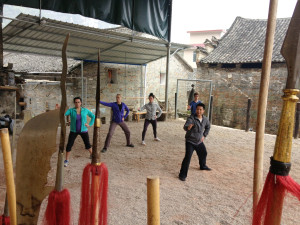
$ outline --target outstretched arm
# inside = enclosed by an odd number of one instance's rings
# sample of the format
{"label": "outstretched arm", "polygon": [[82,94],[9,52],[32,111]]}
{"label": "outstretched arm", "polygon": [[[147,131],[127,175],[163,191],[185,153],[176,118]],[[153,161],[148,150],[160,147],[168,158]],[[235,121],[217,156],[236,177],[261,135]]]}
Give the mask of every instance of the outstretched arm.
{"label": "outstretched arm", "polygon": [[102,101],[100,101],[100,104],[104,105],[108,107],[112,107],[113,105],[113,103],[109,103]]}

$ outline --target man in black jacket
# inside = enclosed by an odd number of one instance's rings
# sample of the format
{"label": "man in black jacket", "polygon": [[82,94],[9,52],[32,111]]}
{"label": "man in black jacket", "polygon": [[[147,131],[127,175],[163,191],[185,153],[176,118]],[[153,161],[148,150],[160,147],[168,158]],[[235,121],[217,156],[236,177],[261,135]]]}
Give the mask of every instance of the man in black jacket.
{"label": "man in black jacket", "polygon": [[210,171],[211,169],[206,165],[206,161],[207,153],[206,148],[203,142],[205,138],[208,134],[210,129],[210,124],[208,119],[203,115],[205,111],[205,106],[203,103],[199,103],[196,107],[196,113],[188,118],[184,126],[184,130],[187,131],[185,136],[186,142],[186,149],[185,156],[182,163],[181,168],[179,175],[179,179],[182,181],[185,181],[188,171],[191,158],[194,150],[196,150],[197,155],[199,160],[200,170],[206,170]]}

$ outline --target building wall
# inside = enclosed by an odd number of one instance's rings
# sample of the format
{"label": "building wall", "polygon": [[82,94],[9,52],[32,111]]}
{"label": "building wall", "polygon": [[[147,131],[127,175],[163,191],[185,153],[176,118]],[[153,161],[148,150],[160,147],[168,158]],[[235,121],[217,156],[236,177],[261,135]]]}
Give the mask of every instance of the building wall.
{"label": "building wall", "polygon": [[[147,97],[151,92],[161,101],[165,101],[165,85],[160,84],[160,79],[161,73],[165,73],[166,69],[166,58],[163,58],[150,63],[146,66],[132,65],[125,65],[105,63],[101,64],[100,71],[101,100],[107,102],[111,102],[115,101],[116,94],[122,94],[122,101],[127,104],[129,108],[135,110],[144,104],[144,91]],[[173,116],[175,109],[175,96],[177,81],[178,78],[188,78],[191,72],[178,60],[172,56],[170,60],[169,85],[169,108],[172,112]],[[87,90],[87,107],[91,109],[95,108],[96,77],[97,69],[97,63],[85,63],[83,73],[87,80],[88,89]],[[110,108],[101,105],[100,109],[103,117],[107,117],[105,118],[110,121]],[[116,83],[109,83],[108,70],[112,70],[116,71],[117,81]],[[76,68],[71,75],[74,77],[80,77],[80,68]],[[146,78],[146,93],[145,91],[145,84],[144,80],[145,76],[145,70],[147,71]],[[81,87],[81,82],[78,78],[78,86]],[[82,100],[85,101],[85,96]],[[148,102],[146,97],[146,103]]]}
{"label": "building wall", "polygon": [[193,55],[195,50],[196,52],[196,48],[194,49],[188,49],[184,50],[184,59],[193,67],[191,68],[195,68],[196,70],[197,66],[196,62],[193,61]]}
{"label": "building wall", "polygon": [[189,44],[202,44],[207,39],[211,40],[212,36],[216,37],[218,40],[224,33],[224,31],[223,30],[219,30],[217,31],[201,31],[189,32],[190,34],[190,40]]}
{"label": "building wall", "polygon": [[[209,68],[203,65],[198,67],[197,74],[198,78],[203,79],[209,79],[213,80],[213,94],[214,98],[213,103],[213,124],[241,129],[245,129],[246,123],[247,102],[249,97],[252,99],[250,127],[255,130],[258,104],[258,100],[260,84],[261,69],[247,69],[237,68],[233,69],[217,68]],[[270,81],[266,120],[266,133],[276,134],[277,133],[280,116],[282,108],[282,102],[281,97],[283,94],[282,90],[284,89],[287,75],[287,70],[285,64],[273,64],[272,67]]]}

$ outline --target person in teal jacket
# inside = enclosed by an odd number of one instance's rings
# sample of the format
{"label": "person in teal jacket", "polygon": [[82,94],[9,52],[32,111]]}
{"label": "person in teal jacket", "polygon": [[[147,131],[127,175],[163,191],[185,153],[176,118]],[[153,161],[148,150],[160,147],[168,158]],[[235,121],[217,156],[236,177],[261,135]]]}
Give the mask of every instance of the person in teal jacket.
{"label": "person in teal jacket", "polygon": [[[67,145],[66,148],[66,159],[64,162],[64,166],[67,167],[69,163],[69,158],[71,149],[77,136],[80,135],[85,145],[85,148],[90,152],[88,153],[92,154],[92,148],[89,139],[88,131],[88,127],[93,125],[94,123],[95,117],[93,113],[89,110],[85,108],[81,107],[82,101],[80,97],[75,97],[74,100],[75,107],[71,108],[66,111],[65,116],[70,116],[71,120],[71,122],[69,122],[67,117],[67,122],[68,126],[70,123],[70,132]],[[91,119],[89,123],[87,123],[87,117],[88,115]]]}

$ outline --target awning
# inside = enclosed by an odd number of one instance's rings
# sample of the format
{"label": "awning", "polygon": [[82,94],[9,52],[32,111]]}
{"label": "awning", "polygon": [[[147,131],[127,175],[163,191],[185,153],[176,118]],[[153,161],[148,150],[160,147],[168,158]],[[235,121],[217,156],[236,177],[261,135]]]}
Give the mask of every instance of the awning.
{"label": "awning", "polygon": [[[70,37],[67,52],[69,58],[88,60],[97,60],[98,47],[101,51],[101,61],[106,62],[123,63],[130,64],[143,65],[163,57],[167,56],[167,41],[156,38],[146,38],[139,35],[133,35],[132,31],[125,33],[117,32],[117,30],[99,29],[43,18],[41,20],[35,16],[20,14],[16,19],[11,21],[3,30],[3,36],[4,50],[6,51],[30,53],[44,55],[61,56],[61,51],[62,45],[67,33],[70,33]],[[171,43],[171,54],[176,51],[192,47],[188,45],[182,44]]]}

